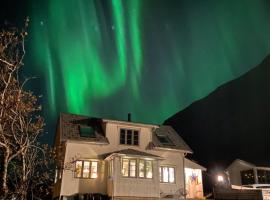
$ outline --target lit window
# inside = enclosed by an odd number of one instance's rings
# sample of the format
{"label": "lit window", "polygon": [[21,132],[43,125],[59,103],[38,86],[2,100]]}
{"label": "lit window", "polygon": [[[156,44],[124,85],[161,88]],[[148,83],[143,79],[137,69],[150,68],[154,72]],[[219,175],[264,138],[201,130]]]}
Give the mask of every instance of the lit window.
{"label": "lit window", "polygon": [[128,173],[129,169],[129,160],[127,159],[123,159],[122,164],[122,175],[126,177],[130,176],[129,175],[129,171]]}
{"label": "lit window", "polygon": [[[138,159],[133,159],[123,158],[122,161],[122,176],[127,177],[133,177],[146,178],[150,179],[153,178],[153,170],[152,161],[148,160]],[[137,174],[137,169],[138,169],[138,173]],[[137,167],[138,165],[138,168]]]}
{"label": "lit window", "polygon": [[123,159],[122,162],[122,175],[125,177],[136,177],[136,160],[134,159]]}
{"label": "lit window", "polygon": [[160,182],[169,183],[175,183],[175,169],[174,167],[162,166],[161,166],[159,170],[160,174]]}
{"label": "lit window", "polygon": [[169,171],[169,181],[170,183],[174,183],[175,181],[174,168],[171,168],[170,166]]}
{"label": "lit window", "polygon": [[76,161],[75,166],[75,177],[78,178],[97,178],[97,168],[98,162],[96,161],[86,161],[78,160],[80,161]]}
{"label": "lit window", "polygon": [[76,161],[75,172],[75,177],[81,177],[82,171],[82,165],[83,161]]}
{"label": "lit window", "polygon": [[152,178],[153,177],[152,166],[152,161],[146,161],[146,178]]}
{"label": "lit window", "polygon": [[145,161],[143,160],[139,160],[139,176],[140,178],[144,178],[145,176]]}
{"label": "lit window", "polygon": [[84,161],[83,168],[83,178],[88,178],[89,177],[90,167],[90,162],[88,161]]}
{"label": "lit window", "polygon": [[163,167],[163,182],[168,182],[169,180],[169,178],[168,167]]}
{"label": "lit window", "polygon": [[108,172],[109,170],[108,176],[109,174],[109,177],[113,175],[113,162],[111,159],[109,162],[109,167],[108,165],[109,169]]}
{"label": "lit window", "polygon": [[129,165],[130,163],[129,170],[129,176],[132,177],[136,177],[136,160],[130,160],[130,161]]}
{"label": "lit window", "polygon": [[92,161],[94,162],[91,162],[91,178],[97,178],[97,168],[98,162],[94,161],[96,162]]}
{"label": "lit window", "polygon": [[139,145],[139,132],[136,130],[124,129],[120,129],[120,144],[133,145]]}

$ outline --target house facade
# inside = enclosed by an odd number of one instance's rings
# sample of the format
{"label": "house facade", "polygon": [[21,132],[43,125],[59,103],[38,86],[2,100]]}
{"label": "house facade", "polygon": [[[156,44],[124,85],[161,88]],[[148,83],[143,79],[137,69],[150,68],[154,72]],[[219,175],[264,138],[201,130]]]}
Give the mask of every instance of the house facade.
{"label": "house facade", "polygon": [[[187,169],[200,168],[200,166],[195,164],[191,161],[184,159],[186,155],[193,152],[190,148],[171,126],[162,126],[124,121],[101,119],[69,114],[61,114],[59,118],[55,140],[55,145],[59,162],[56,172],[54,191],[54,198],[58,198],[67,199],[67,197],[77,194],[98,194],[107,195],[109,198],[117,200],[133,199],[144,199],[155,200],[165,198],[183,197],[186,190],[186,186],[185,165]],[[197,193],[197,195],[202,196],[202,188]]]}
{"label": "house facade", "polygon": [[227,170],[229,177],[230,183],[233,185],[240,185],[259,184],[270,184],[270,166],[258,166],[254,164],[240,159],[236,159],[228,166]]}

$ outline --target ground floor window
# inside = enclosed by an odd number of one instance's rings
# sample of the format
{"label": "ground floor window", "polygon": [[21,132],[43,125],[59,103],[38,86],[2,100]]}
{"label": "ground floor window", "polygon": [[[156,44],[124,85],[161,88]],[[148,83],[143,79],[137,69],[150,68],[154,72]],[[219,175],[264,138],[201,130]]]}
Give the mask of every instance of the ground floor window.
{"label": "ground floor window", "polygon": [[257,170],[258,182],[260,184],[270,184],[270,171],[266,170]]}
{"label": "ground floor window", "polygon": [[167,166],[160,166],[159,170],[160,176],[160,182],[165,183],[175,183],[175,167]]}
{"label": "ground floor window", "polygon": [[123,158],[122,161],[122,176],[127,177],[135,177],[151,179],[153,176],[153,167],[152,160],[139,159],[133,158]]}
{"label": "ground floor window", "polygon": [[78,178],[97,178],[97,174],[98,162],[96,161],[77,160],[75,164],[75,177]]}
{"label": "ground floor window", "polygon": [[255,182],[255,178],[253,169],[249,169],[251,170],[245,170],[240,172],[241,174],[241,179],[242,185],[254,184]]}

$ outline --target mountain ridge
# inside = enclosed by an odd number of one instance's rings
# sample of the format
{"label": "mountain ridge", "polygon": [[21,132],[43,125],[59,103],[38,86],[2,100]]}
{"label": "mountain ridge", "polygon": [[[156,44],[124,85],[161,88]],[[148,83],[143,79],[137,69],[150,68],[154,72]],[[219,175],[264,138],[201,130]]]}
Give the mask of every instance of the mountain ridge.
{"label": "mountain ridge", "polygon": [[[222,85],[205,97],[194,102],[184,109],[166,120],[164,124],[172,125],[181,135],[187,142],[195,152],[193,158],[197,160],[201,163],[207,166],[217,165],[226,166],[230,162],[236,158],[258,163],[263,162],[264,164],[267,157],[263,156],[266,152],[270,152],[270,145],[267,144],[267,138],[270,142],[270,136],[266,133],[270,132],[270,123],[266,120],[270,118],[270,84],[268,84],[270,77],[270,55],[268,55],[261,63],[239,77]],[[256,149],[251,151],[251,147]]]}

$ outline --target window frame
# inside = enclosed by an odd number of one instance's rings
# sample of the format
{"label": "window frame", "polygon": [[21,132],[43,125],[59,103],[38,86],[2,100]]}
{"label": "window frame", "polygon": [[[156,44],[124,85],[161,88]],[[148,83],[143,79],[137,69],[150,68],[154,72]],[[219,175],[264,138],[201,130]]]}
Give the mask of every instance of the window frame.
{"label": "window frame", "polygon": [[[137,146],[141,145],[140,144],[140,130],[137,129],[125,128],[120,127],[118,133],[119,131],[119,145]],[[131,144],[128,144],[128,132],[131,131]],[[123,144],[121,140],[122,136],[122,129],[124,132],[124,142]],[[134,143],[135,139],[135,133],[137,133],[137,139],[137,144]]]}
{"label": "window frame", "polygon": [[174,147],[175,145],[171,139],[168,135],[160,134],[158,134],[156,135],[159,141],[162,145],[167,146]]}
{"label": "window frame", "polygon": [[[160,165],[159,168],[159,179],[160,183],[171,184],[176,184],[176,166],[172,165]],[[168,170],[168,182],[165,182],[163,176],[164,178],[163,169],[163,168],[167,168]],[[174,177],[173,176],[174,180],[173,182],[170,182],[170,168],[172,168],[173,169]]]}
{"label": "window frame", "polygon": [[253,169],[248,169],[240,171],[241,184],[244,185],[255,184],[255,174]]}
{"label": "window frame", "polygon": [[113,175],[114,168],[113,165],[113,160],[109,160],[108,163],[108,177],[112,177]]}
{"label": "window frame", "polygon": [[[79,125],[79,133],[80,137],[84,138],[88,138],[92,139],[97,137],[96,135],[96,131],[94,127],[85,125]],[[85,132],[82,132],[86,130],[84,129],[92,129],[93,133],[94,134],[88,134],[90,135],[82,134]]]}
{"label": "window frame", "polygon": [[[142,158],[122,157],[121,160],[121,176],[124,178],[135,178],[151,180],[153,179],[153,160],[144,159]],[[130,162],[131,160],[135,160],[136,161],[135,176],[130,176]],[[123,162],[124,164],[123,160],[128,160],[128,176],[124,176],[122,172],[123,168]],[[151,178],[147,178],[146,173],[147,175],[146,168],[146,163],[148,160],[151,164],[151,168],[152,176]],[[139,176],[140,172],[140,168],[139,167],[140,161],[145,161],[143,162],[144,164],[144,176],[142,177]]]}
{"label": "window frame", "polygon": [[[76,160],[75,163],[74,169],[75,167],[74,174],[74,178],[83,179],[97,179],[98,177],[98,171],[99,165],[99,161],[95,160]],[[89,170],[88,177],[84,177],[83,174],[84,166],[84,162],[89,162]],[[77,176],[76,168],[77,164],[77,162],[82,162],[81,169],[81,171],[80,176]],[[97,163],[96,172],[96,177],[92,177],[93,172],[92,171],[92,164],[93,162]]]}

